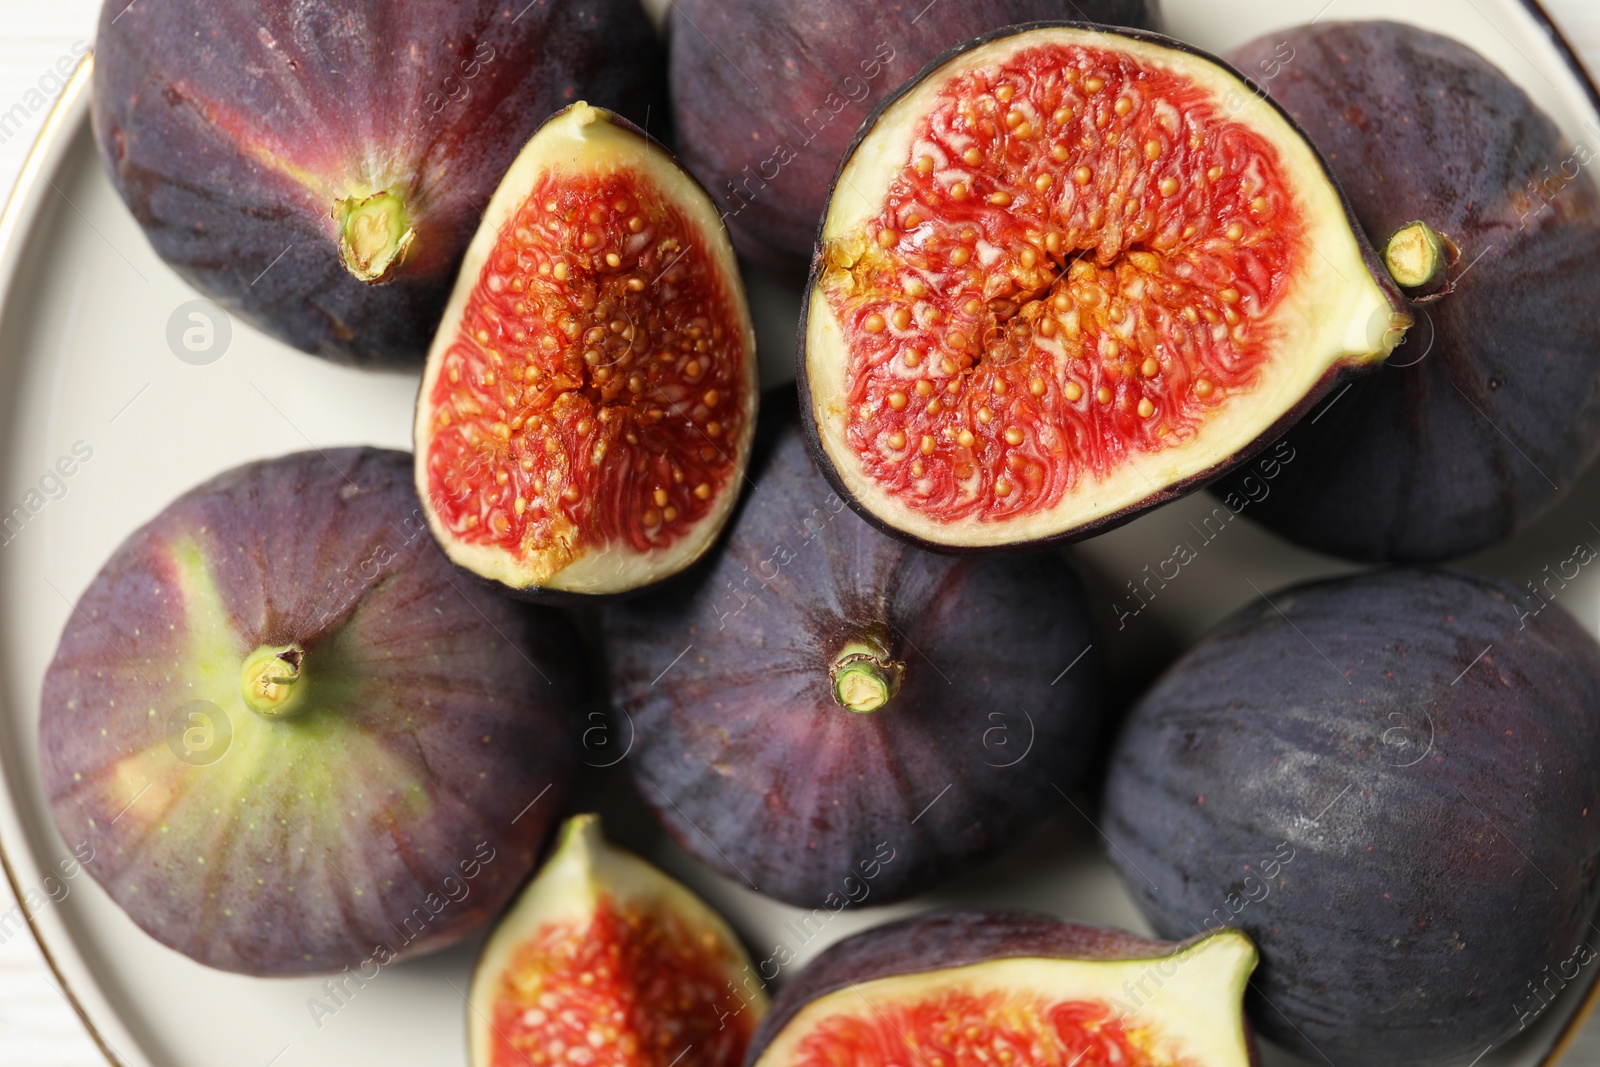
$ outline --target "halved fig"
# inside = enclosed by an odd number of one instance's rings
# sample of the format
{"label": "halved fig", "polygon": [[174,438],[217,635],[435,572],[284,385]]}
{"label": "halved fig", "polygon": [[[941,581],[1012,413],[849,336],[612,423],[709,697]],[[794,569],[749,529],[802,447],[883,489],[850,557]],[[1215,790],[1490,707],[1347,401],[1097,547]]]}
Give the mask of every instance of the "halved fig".
{"label": "halved fig", "polygon": [[1253,1042],[1244,1023],[1243,995],[1258,956],[1248,937],[1232,928],[1180,943],[1154,941],[1115,931],[1030,914],[951,912],[918,917],[870,930],[834,945],[786,985],[756,1036],[749,1062],[755,1067],[886,1067],[914,1063],[928,1067],[1084,1065],[1130,1067],[1242,1067],[1253,1062]]}
{"label": "halved fig", "polygon": [[416,478],[430,526],[452,561],[514,589],[566,595],[610,595],[633,591],[680,571],[708,549],[731,511],[747,464],[757,400],[754,333],[731,244],[709,198],[664,150],[616,115],[580,102],[555,115],[525,146],[493,197],[468,254],[425,368],[415,423]]}
{"label": "halved fig", "polygon": [[600,1067],[670,1067],[738,1067],[769,1003],[741,945],[725,922],[687,889],[641,859],[605,843],[598,816],[589,814],[569,819],[551,857],[493,932],[477,965],[470,992],[469,1039],[473,1067]]}
{"label": "halved fig", "polygon": [[897,535],[944,549],[1006,546],[1095,533],[1221,475],[1270,441],[1347,372],[1383,361],[1411,321],[1316,151],[1283,113],[1222,62],[1158,35],[1062,23],[1009,28],[957,51],[905,88],[864,125],[839,172],[819,236],[804,313],[799,376],[803,407],[821,468],[864,516]]}

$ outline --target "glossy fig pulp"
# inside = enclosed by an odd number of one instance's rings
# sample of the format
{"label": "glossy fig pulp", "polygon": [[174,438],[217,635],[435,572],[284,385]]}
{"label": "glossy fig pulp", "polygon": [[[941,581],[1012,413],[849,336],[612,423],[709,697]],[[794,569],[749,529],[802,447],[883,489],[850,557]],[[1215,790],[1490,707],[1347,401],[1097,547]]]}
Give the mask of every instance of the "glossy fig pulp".
{"label": "glossy fig pulp", "polygon": [[1242,997],[1257,955],[1249,939],[1232,929],[1181,943],[1149,941],[1118,932],[1025,915],[944,912],[881,927],[840,943],[802,971],[782,993],[757,1038],[752,1067],[895,1067],[910,1061],[936,1067],[1095,1065],[1101,1067],[1246,1067],[1251,1063],[1251,1043],[1243,1021]]}
{"label": "glossy fig pulp", "polygon": [[526,146],[497,191],[472,246],[424,372],[415,425],[417,482],[431,526],[453,561],[514,589],[574,595],[608,595],[633,591],[687,567],[713,542],[737,496],[748,457],[758,389],[753,332],[732,248],[708,198],[662,149],[605,111],[579,103],[553,117]]}
{"label": "glossy fig pulp", "polygon": [[604,842],[597,815],[579,815],[568,821],[549,860],[493,933],[478,964],[471,989],[468,1023],[473,1067],[572,1067],[666,1067],[683,1062],[703,1067],[740,1067],[751,1036],[767,1010],[767,999],[740,944],[725,922],[681,885],[643,861]]}
{"label": "glossy fig pulp", "polygon": [[1407,326],[1394,285],[1369,267],[1376,262],[1315,151],[1288,119],[1221,62],[1157,36],[1062,24],[1009,29],[954,55],[906,88],[865,125],[839,173],[821,232],[802,324],[801,402],[826,473],[865,516],[902,536],[942,548],[1003,546],[1093,533],[1221,473],[1261,446],[1345,372],[1384,360]]}

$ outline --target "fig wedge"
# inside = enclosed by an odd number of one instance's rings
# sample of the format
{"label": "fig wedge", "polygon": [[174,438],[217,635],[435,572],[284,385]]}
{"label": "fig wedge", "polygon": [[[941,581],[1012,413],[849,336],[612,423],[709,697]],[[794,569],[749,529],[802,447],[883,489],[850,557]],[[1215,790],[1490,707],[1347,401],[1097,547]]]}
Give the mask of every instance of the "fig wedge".
{"label": "fig wedge", "polygon": [[598,815],[572,817],[562,828],[555,851],[490,936],[475,972],[470,992],[469,1035],[472,1067],[615,1064],[625,1067],[737,1067],[769,1003],[741,945],[726,923],[686,888],[647,863],[604,841]]}
{"label": "fig wedge", "polygon": [[484,577],[531,596],[569,599],[632,593],[686,568],[711,545],[735,504],[748,458],[759,389],[753,329],[732,246],[709,198],[664,150],[612,113],[579,102],[556,115],[528,142],[495,193],[467,257],[424,371],[415,424],[416,480],[430,526],[452,560]]}

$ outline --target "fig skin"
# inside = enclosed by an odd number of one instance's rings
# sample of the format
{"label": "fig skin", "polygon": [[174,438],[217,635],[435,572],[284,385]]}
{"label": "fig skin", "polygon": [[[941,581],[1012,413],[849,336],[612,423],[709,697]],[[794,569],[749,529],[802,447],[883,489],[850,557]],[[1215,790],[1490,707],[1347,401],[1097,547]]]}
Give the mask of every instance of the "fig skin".
{"label": "fig skin", "polygon": [[[226,472],[185,494],[123,543],[80,598],[44,679],[40,731],[43,787],[63,840],[93,846],[86,868],[147,934],[205,965],[252,975],[317,974],[423,952],[458,941],[497,914],[532,869],[576,774],[586,680],[579,637],[564,616],[497,598],[451,566],[427,534],[411,484],[409,454],[378,449],[332,449],[254,463]],[[275,721],[253,710],[242,695],[240,666],[255,648],[296,642],[303,649],[304,699]],[[190,757],[188,704],[199,700],[214,732]]]}
{"label": "fig skin", "polygon": [[835,171],[860,124],[884,98],[951,46],[1004,26],[1050,19],[1086,19],[1110,25],[1155,29],[1161,25],[1157,0],[979,0],[952,4],[910,0],[870,3],[771,4],[763,0],[682,0],[671,6],[668,24],[668,75],[679,148],[685,164],[711,192],[742,255],[788,281],[803,282]]}
{"label": "fig skin", "polygon": [[1458,557],[1502,541],[1552,505],[1600,450],[1600,320],[1588,308],[1600,283],[1600,188],[1551,119],[1502,72],[1464,45],[1405,24],[1369,22],[1319,24],[1264,37],[1231,56],[1245,70],[1276,69],[1265,88],[1302,124],[1322,151],[1375,246],[1417,219],[1451,239],[1460,251],[1441,294],[1408,302],[1417,325],[1388,363],[1287,436],[1299,458],[1249,514],[1271,530],[1310,549],[1361,561],[1431,562]]}
{"label": "fig skin", "polygon": [[[812,908],[903,899],[1013,842],[1064,804],[1063,795],[1081,786],[1102,731],[1102,664],[1081,583],[1061,556],[1049,554],[957,558],[922,552],[884,536],[856,517],[818,476],[791,417],[758,451],[755,480],[724,547],[707,565],[660,590],[604,610],[603,627],[619,734],[636,738],[628,763],[644,799],[678,842],[712,868],[777,900]],[[904,667],[897,691],[870,713],[849,711],[835,698],[830,669],[848,643],[877,642],[881,660]]]}
{"label": "fig skin", "polygon": [[1134,710],[1115,747],[1101,825],[1127,885],[1159,933],[1171,937],[1229,923],[1251,935],[1263,954],[1250,1013],[1260,1032],[1305,1056],[1407,1067],[1464,1063],[1517,1032],[1529,1007],[1543,1008],[1531,988],[1586,940],[1597,901],[1600,786],[1600,645],[1561,610],[1531,615],[1523,594],[1507,581],[1456,571],[1428,569],[1391,571],[1293,589],[1247,608],[1224,623],[1171,669]]}
{"label": "fig skin", "polygon": [[[272,0],[178,0],[153,6],[108,1],[102,10],[96,44],[92,116],[101,156],[114,183],[159,255],[191,284],[232,313],[298,349],[342,363],[376,367],[416,367],[425,353],[484,205],[523,144],[550,114],[582,96],[644,122],[648,105],[664,102],[664,55],[637,0],[559,0],[522,10],[485,0],[418,0],[401,5],[370,0],[314,0],[289,8]],[[381,283],[361,282],[343,266],[332,212],[336,199],[402,185],[415,236],[402,263]]]}

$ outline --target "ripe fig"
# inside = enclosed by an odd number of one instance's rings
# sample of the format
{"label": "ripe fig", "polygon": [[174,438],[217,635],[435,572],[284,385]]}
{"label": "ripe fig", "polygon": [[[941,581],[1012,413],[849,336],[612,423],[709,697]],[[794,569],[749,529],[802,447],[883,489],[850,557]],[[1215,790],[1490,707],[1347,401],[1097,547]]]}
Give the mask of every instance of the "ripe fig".
{"label": "ripe fig", "polygon": [[1465,555],[1505,538],[1552,505],[1600,450],[1600,321],[1590,306],[1600,283],[1600,190],[1588,168],[1593,149],[1570,144],[1539,106],[1495,66],[1463,44],[1406,24],[1367,22],[1311,25],[1249,44],[1233,58],[1245,69],[1275,63],[1269,91],[1308,131],[1346,191],[1360,223],[1407,289],[1416,327],[1389,363],[1294,429],[1287,438],[1300,458],[1249,515],[1305,547],[1357,560],[1433,561]]}
{"label": "ripe fig", "polygon": [[576,711],[585,697],[583,654],[575,632],[562,615],[498,598],[453,568],[427,534],[410,480],[407,454],[373,449],[335,449],[253,463],[224,473],[182,496],[122,544],[79,600],[44,678],[40,730],[43,787],[63,838],[93,847],[86,868],[138,925],[160,942],[208,966],[254,975],[309,974],[379,964],[455,942],[487,922],[511,898],[538,856],[578,766]]}
{"label": "ripe fig", "polygon": [[1355,226],[1315,150],[1287,118],[1220,61],[1156,35],[1064,23],[1007,29],[955,52],[896,95],[865,124],[839,173],[819,240],[801,324],[800,401],[822,472],[864,517],[899,537],[942,550],[985,549],[1080,538],[1106,529],[1219,476],[1263,447],[1345,375],[1384,360],[1410,321],[1395,309],[1400,297]]}
{"label": "ripe fig", "polygon": [[769,1003],[744,950],[729,925],[689,890],[646,862],[605,842],[597,815],[577,815],[564,825],[554,852],[491,934],[473,976],[468,1021],[472,1067],[543,1067],[547,1064],[617,1064],[632,1067],[666,1067],[679,1061],[699,1067],[738,1067]]}
{"label": "ripe fig", "polygon": [[756,1036],[750,1060],[752,1067],[828,1067],[844,1063],[875,1067],[906,1063],[906,1046],[916,1051],[911,1060],[933,1067],[992,1064],[1039,1067],[1074,1064],[1133,1067],[1179,1064],[1243,1067],[1254,1063],[1254,1046],[1244,1022],[1242,998],[1257,956],[1248,938],[1231,928],[1175,944],[1031,914],[945,911],[869,929],[829,948],[785,986]]}
{"label": "ripe fig", "polygon": [[759,0],[676,0],[668,10],[670,94],[685,163],[711,191],[742,254],[782,275],[803,279],[835,170],[859,125],[882,99],[950,47],[1003,27],[1048,19],[1077,19],[1149,29],[1159,28],[1156,0],[965,0],[959,3],[895,0],[880,3],[772,4]]}
{"label": "ripe fig", "polygon": [[1159,934],[1171,937],[1234,924],[1254,938],[1264,958],[1250,1012],[1260,1032],[1310,1058],[1411,1067],[1467,1063],[1525,1027],[1546,1005],[1539,985],[1591,938],[1600,867],[1600,645],[1561,610],[1533,612],[1509,581],[1444,570],[1396,570],[1292,589],[1239,612],[1176,664],[1141,701],[1120,736],[1109,775],[1103,825],[1113,861]]}
{"label": "ripe fig", "polygon": [[1080,787],[1102,725],[1101,668],[1082,587],[1059,554],[956,558],[927,553],[883,536],[850,512],[815,471],[793,420],[783,428],[725,545],[709,568],[646,597],[606,609],[603,624],[614,702],[630,723],[617,729],[636,739],[628,762],[643,797],[680,844],[713,868],[769,896],[813,909],[901,899],[1015,840],[1064,805],[1063,792]]}
{"label": "ripe fig", "polygon": [[552,112],[583,96],[641,119],[664,86],[664,62],[653,29],[636,0],[590,0],[508,5],[492,0],[306,0],[167,0],[154,4],[107,0],[96,39],[92,113],[97,143],[111,178],[159,255],[188,281],[228,310],[292,346],[339,362],[373,366],[416,366],[436,327],[484,203],[526,139]]}
{"label": "ripe fig", "polygon": [[607,111],[580,102],[554,116],[524,147],[493,197],[472,245],[424,370],[415,424],[417,486],[432,530],[453,561],[510,589],[547,599],[629,594],[684,569],[711,546],[735,504],[748,458],[759,389],[754,334],[732,247],[708,197],[664,150]]}

